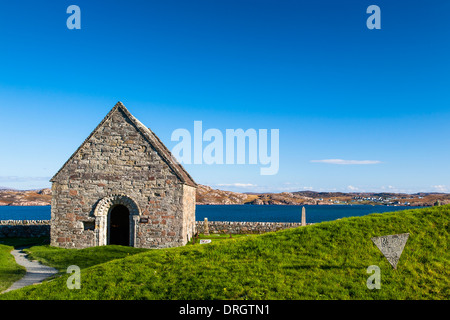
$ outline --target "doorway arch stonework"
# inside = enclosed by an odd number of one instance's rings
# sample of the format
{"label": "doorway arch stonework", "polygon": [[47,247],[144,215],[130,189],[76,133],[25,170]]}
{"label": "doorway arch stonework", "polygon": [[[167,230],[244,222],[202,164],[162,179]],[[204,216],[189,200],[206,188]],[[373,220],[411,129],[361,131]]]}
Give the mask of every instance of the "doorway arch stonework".
{"label": "doorway arch stonework", "polygon": [[115,194],[103,198],[98,202],[94,210],[95,222],[95,231],[96,245],[100,246],[109,244],[109,219],[108,219],[111,209],[118,205],[123,205],[129,210],[129,246],[135,246],[136,240],[136,226],[139,220],[140,210],[137,202],[127,195],[121,194]]}

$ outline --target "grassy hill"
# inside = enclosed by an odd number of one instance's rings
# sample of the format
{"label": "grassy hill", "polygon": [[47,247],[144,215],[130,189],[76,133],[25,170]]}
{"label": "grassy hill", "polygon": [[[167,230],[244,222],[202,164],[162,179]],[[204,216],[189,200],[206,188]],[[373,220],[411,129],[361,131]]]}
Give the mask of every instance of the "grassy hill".
{"label": "grassy hill", "polygon": [[[446,299],[450,299],[449,240],[450,205],[444,206],[349,218],[261,235],[226,239],[203,245],[196,244],[178,248],[137,251],[133,248],[119,249],[116,245],[78,250],[72,249],[60,249],[43,246],[31,247],[30,252],[34,258],[39,258],[63,271],[70,265],[75,264],[81,267],[81,290],[69,290],[66,286],[67,274],[43,284],[26,288],[0,295],[0,299]],[[401,257],[395,271],[370,239],[370,237],[409,232],[410,236]],[[381,289],[369,290],[365,284],[369,275],[365,272],[369,265],[378,265],[381,269]],[[119,250],[120,254],[115,258],[114,250]]]}

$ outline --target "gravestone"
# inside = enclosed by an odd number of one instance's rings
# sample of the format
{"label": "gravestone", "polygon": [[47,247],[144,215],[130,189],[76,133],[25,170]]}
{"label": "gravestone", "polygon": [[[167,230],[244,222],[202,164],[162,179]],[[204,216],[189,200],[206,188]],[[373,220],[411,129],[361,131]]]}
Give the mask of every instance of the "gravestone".
{"label": "gravestone", "polygon": [[204,233],[205,235],[209,235],[208,220],[205,216],[204,221]]}
{"label": "gravestone", "polygon": [[396,269],[399,260],[407,241],[410,233],[404,233],[402,234],[390,235],[371,238],[373,242],[378,248],[386,258],[391,265]]}

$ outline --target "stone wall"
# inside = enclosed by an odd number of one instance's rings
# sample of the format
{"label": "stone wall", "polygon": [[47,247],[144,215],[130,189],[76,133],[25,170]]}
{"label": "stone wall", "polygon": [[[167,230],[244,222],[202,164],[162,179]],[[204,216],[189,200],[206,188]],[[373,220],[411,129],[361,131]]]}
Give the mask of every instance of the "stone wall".
{"label": "stone wall", "polygon": [[[208,221],[208,225],[209,233],[235,234],[254,233],[261,233],[277,231],[289,228],[293,228],[301,226],[301,223],[287,223],[265,222],[241,222],[219,221]],[[33,237],[48,236],[50,233],[50,221],[44,220],[31,221],[27,220],[20,221],[14,220],[8,220],[4,221],[0,221],[0,237]],[[205,231],[204,221],[197,221],[195,222],[197,233],[204,233]]]}
{"label": "stone wall", "polygon": [[[301,223],[294,223],[272,222],[245,222],[223,221],[208,221],[208,227],[209,233],[230,234],[253,234],[253,233],[257,234],[277,231],[285,229],[298,227],[301,226]],[[205,233],[205,225],[204,221],[197,221],[196,224],[198,233]]]}
{"label": "stone wall", "polygon": [[0,238],[10,238],[14,237],[27,238],[44,237],[49,236],[50,232],[50,222],[47,220],[0,220]]}

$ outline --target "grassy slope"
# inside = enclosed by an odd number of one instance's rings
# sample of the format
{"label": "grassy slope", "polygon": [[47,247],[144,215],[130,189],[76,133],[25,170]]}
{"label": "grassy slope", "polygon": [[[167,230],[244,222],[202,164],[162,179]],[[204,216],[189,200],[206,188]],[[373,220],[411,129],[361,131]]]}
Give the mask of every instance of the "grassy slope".
{"label": "grassy slope", "polygon": [[59,270],[60,273],[65,273],[69,265],[76,265],[83,269],[96,265],[104,263],[112,260],[119,259],[132,255],[146,251],[149,249],[144,249],[120,246],[114,245],[88,248],[80,250],[58,248],[47,245],[45,246],[36,246],[24,250],[28,255],[30,259],[38,260],[44,264],[51,266]]}
{"label": "grassy slope", "polygon": [[0,244],[0,293],[10,287],[13,283],[21,278],[25,275],[25,269],[16,263],[14,257],[10,253],[13,249],[13,247],[8,245]]}
{"label": "grassy slope", "polygon": [[[66,288],[67,275],[48,283],[18,290],[0,296],[5,299],[446,299],[450,298],[448,237],[449,229],[450,206],[372,215],[346,219],[256,236],[217,241],[213,244],[188,246],[161,250],[151,250],[82,269],[80,290],[70,290]],[[396,270],[392,268],[370,239],[370,237],[409,232],[410,236]],[[365,270],[371,265],[378,265],[381,269],[381,290],[369,290],[366,286],[368,275]],[[79,253],[79,264],[84,261],[83,253]],[[89,255],[95,254],[97,249],[93,248]],[[70,265],[78,262],[71,260]]]}

